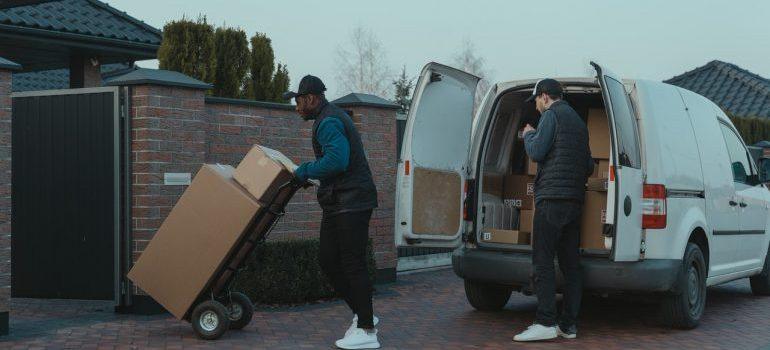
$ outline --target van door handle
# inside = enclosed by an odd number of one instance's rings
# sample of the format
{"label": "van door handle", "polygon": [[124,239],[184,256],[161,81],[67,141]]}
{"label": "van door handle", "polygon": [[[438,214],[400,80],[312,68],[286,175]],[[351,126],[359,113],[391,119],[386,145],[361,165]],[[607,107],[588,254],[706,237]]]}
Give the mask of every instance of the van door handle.
{"label": "van door handle", "polygon": [[743,208],[747,207],[747,203],[743,202],[739,203],[739,205],[742,209]]}
{"label": "van door handle", "polygon": [[738,205],[738,203],[732,200],[730,200],[729,203],[730,206],[734,206]]}

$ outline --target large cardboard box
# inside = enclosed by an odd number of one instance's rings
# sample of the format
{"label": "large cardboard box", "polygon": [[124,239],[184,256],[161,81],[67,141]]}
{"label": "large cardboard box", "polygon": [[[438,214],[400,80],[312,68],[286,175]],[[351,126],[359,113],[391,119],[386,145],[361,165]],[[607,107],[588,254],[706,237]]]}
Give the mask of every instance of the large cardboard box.
{"label": "large cardboard box", "polygon": [[246,155],[236,169],[233,175],[234,179],[258,200],[263,203],[269,203],[274,197],[280,186],[292,180],[294,171],[297,167],[290,159],[279,152],[266,147],[255,145]]}
{"label": "large cardboard box", "polygon": [[481,242],[493,243],[516,244],[530,244],[530,234],[516,230],[488,229],[481,233]]}
{"label": "large cardboard box", "polygon": [[606,220],[606,204],[607,196],[606,192],[587,191],[585,195],[585,200],[583,208],[583,214],[581,222],[581,241],[580,246],[584,249],[605,249],[604,243],[603,226]]}
{"label": "large cardboard box", "polygon": [[233,178],[234,169],[230,166],[218,165],[204,165],[197,174],[128,274],[128,278],[134,282],[136,286],[147,293],[176,317],[182,319],[199,296],[213,280],[242,236],[249,227],[261,207],[260,203],[240,186]]}
{"label": "large cardboard box", "polygon": [[593,178],[609,178],[609,160],[599,159],[595,159],[594,166],[594,171],[592,175],[590,176]]}
{"label": "large cardboard box", "polygon": [[587,125],[589,134],[589,146],[593,158],[602,159],[609,159],[611,148],[610,143],[609,122],[604,109],[588,109]]}
{"label": "large cardboard box", "polygon": [[519,231],[529,233],[533,233],[534,210],[521,210],[519,218]]}
{"label": "large cardboard box", "polygon": [[505,177],[503,187],[503,198],[505,204],[516,208],[529,210],[534,208],[534,177],[527,175],[509,175]]}
{"label": "large cardboard box", "polygon": [[482,189],[483,193],[493,194],[494,196],[502,197],[503,187],[503,177],[500,175],[484,175],[482,185]]}

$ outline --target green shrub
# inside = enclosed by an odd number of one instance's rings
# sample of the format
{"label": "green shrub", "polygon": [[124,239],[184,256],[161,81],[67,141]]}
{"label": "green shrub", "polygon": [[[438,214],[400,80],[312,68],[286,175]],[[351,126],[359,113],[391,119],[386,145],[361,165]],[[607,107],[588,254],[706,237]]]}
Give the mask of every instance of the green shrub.
{"label": "green shrub", "polygon": [[[335,293],[322,272],[318,262],[319,239],[299,239],[301,240],[269,241],[259,245],[248,259],[243,269],[234,282],[233,289],[247,294],[254,303],[270,304],[304,303],[334,297]],[[367,249],[367,255],[370,279],[374,282],[375,272],[375,262],[370,239]]]}

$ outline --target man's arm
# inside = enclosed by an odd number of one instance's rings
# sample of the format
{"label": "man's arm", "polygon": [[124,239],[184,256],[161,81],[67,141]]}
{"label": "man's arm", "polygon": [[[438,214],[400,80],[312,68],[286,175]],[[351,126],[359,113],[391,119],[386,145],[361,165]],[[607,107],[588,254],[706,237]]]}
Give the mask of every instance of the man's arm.
{"label": "man's arm", "polygon": [[349,143],[345,135],[344,127],[341,121],[336,118],[327,118],[321,122],[317,130],[317,138],[323,150],[323,156],[316,161],[304,163],[297,168],[295,175],[300,181],[306,181],[309,179],[318,179],[323,180],[334,176],[346,170],[349,164],[350,150]]}
{"label": "man's arm", "polygon": [[540,162],[544,160],[547,154],[550,150],[552,146],[556,128],[555,113],[549,110],[542,114],[538,127],[535,131],[527,132],[524,137],[525,150],[530,159],[536,162]]}

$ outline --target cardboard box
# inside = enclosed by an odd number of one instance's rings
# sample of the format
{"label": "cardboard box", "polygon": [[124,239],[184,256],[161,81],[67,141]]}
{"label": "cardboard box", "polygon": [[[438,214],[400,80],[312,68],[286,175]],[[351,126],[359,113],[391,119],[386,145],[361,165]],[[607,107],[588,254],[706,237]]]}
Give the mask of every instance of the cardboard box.
{"label": "cardboard box", "polygon": [[587,191],[607,192],[608,188],[608,179],[606,178],[589,178],[587,184]]}
{"label": "cardboard box", "polygon": [[527,175],[509,175],[505,177],[503,187],[503,198],[506,205],[521,209],[525,209],[529,210],[534,208],[534,177]]}
{"label": "cardboard box", "polygon": [[589,134],[589,147],[593,157],[599,159],[609,159],[611,149],[609,127],[609,121],[604,109],[588,109],[587,125]]}
{"label": "cardboard box", "polygon": [[529,175],[533,176],[537,175],[538,165],[539,164],[528,157],[526,158],[527,164],[527,170],[526,174]]}
{"label": "cardboard box", "polygon": [[516,230],[487,229],[486,231],[482,232],[481,237],[481,242],[493,243],[516,244],[529,244],[530,240],[530,234]]}
{"label": "cardboard box", "polygon": [[128,274],[128,278],[176,317],[182,319],[202,292],[212,283],[218,271],[227,263],[227,259],[252,222],[255,216],[262,207],[259,202],[234,180],[233,174],[236,170],[229,166],[217,165],[204,165],[197,174]]}
{"label": "cardboard box", "polygon": [[527,233],[532,233],[533,231],[534,210],[521,210],[519,218],[519,231]]}
{"label": "cardboard box", "polygon": [[266,147],[255,145],[247,154],[236,169],[233,175],[234,179],[258,200],[263,203],[269,203],[274,197],[279,187],[284,184],[292,180],[294,171],[297,166],[285,156],[279,152]]}
{"label": "cardboard box", "polygon": [[590,176],[593,178],[609,178],[609,160],[604,160],[594,159],[594,171],[592,175]]}
{"label": "cardboard box", "polygon": [[495,196],[502,197],[503,187],[503,177],[499,175],[484,175],[482,185],[482,192],[495,195]]}
{"label": "cardboard box", "polygon": [[580,247],[584,249],[605,249],[604,243],[603,226],[606,220],[606,206],[607,196],[606,192],[587,191],[585,196],[585,200],[583,208],[583,215],[581,221],[581,231],[580,236],[581,238]]}

